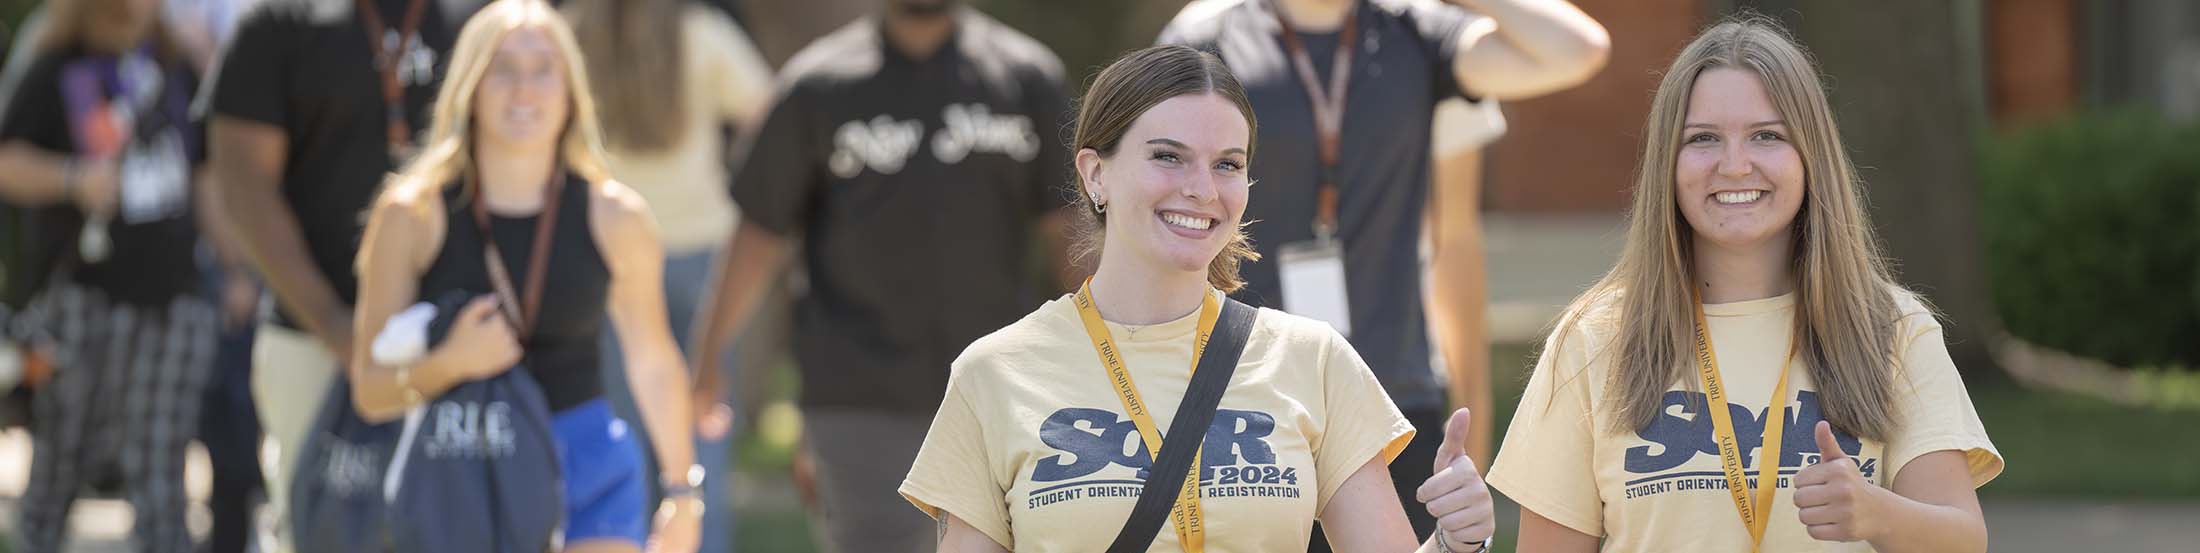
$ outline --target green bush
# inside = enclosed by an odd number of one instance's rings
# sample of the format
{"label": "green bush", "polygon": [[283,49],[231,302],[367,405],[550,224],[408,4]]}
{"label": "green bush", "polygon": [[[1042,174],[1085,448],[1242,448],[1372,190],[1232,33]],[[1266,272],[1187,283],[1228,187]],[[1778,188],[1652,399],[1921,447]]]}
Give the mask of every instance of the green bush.
{"label": "green bush", "polygon": [[2124,112],[2081,116],[1988,139],[1980,151],[1980,212],[1993,298],[2008,332],[2035,343],[2122,366],[2200,366],[2200,219],[2200,127],[2171,124],[2152,114]]}

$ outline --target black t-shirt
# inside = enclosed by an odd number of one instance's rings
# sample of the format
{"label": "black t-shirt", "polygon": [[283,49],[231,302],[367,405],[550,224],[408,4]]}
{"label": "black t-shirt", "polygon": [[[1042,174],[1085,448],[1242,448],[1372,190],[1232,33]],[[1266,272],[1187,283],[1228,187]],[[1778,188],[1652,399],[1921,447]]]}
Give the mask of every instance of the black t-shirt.
{"label": "black t-shirt", "polygon": [[[1339,199],[1337,239],[1343,244],[1353,345],[1402,409],[1442,408],[1444,397],[1442,380],[1435,372],[1424,318],[1419,244],[1430,177],[1430,132],[1434,108],[1441,99],[1466,96],[1451,67],[1459,33],[1474,17],[1456,6],[1427,0],[1367,0],[1356,7],[1359,40],[1348,87],[1336,174]],[[1293,66],[1270,1],[1242,0],[1228,5],[1184,12],[1162,32],[1159,43],[1190,45],[1220,55],[1244,86],[1258,118],[1257,157],[1250,163],[1250,177],[1261,183],[1249,197],[1244,218],[1257,222],[1248,230],[1264,259],[1241,267],[1247,285],[1235,297],[1254,305],[1272,306],[1281,300],[1277,263],[1280,246],[1312,239],[1321,164],[1309,97]],[[1340,33],[1299,33],[1321,84],[1328,84]]]}
{"label": "black t-shirt", "polygon": [[[357,287],[353,267],[365,212],[386,175],[395,169],[388,149],[385,101],[364,25],[355,15],[357,3],[352,0],[263,0],[242,18],[214,68],[200,112],[280,126],[289,142],[281,183],[284,198],[297,217],[313,261],[346,303],[353,301]],[[404,86],[405,117],[416,136],[428,129],[430,105],[447,65],[446,55],[461,24],[479,3],[468,0],[427,0],[415,45],[401,57],[399,76]],[[393,33],[402,24],[409,0],[378,0],[381,18]]]}
{"label": "black t-shirt", "polygon": [[192,209],[194,169],[202,158],[202,133],[190,122],[188,108],[197,78],[181,60],[165,63],[147,55],[101,55],[72,49],[35,54],[0,119],[0,140],[22,140],[38,148],[80,158],[113,158],[119,169],[117,209],[106,224],[110,247],[105,258],[94,263],[81,257],[78,241],[87,217],[70,202],[28,210],[29,223],[37,239],[28,254],[43,261],[29,264],[59,269],[58,277],[100,290],[117,300],[144,306],[160,306],[197,289],[199,280],[195,262],[197,235]]}
{"label": "black t-shirt", "polygon": [[1049,292],[1033,271],[1037,217],[1065,205],[1069,172],[1061,136],[1069,110],[1059,59],[1036,41],[972,10],[961,9],[953,38],[928,60],[912,60],[886,44],[876,18],[861,19],[813,42],[791,60],[781,76],[781,92],[734,180],[733,195],[748,220],[779,234],[802,237],[810,287],[797,306],[796,353],[805,373],[802,404],[930,413],[943,396],[949,364],[970,342],[1029,313]]}

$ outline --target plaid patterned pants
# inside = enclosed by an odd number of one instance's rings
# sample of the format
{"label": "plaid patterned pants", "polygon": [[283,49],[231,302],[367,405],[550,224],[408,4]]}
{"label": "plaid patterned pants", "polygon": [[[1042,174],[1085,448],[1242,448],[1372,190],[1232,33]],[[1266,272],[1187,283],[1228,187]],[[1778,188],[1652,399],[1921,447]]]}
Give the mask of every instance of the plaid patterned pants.
{"label": "plaid patterned pants", "polygon": [[22,550],[35,553],[62,552],[66,539],[69,510],[78,493],[105,468],[119,469],[126,496],[135,513],[131,541],[134,552],[188,553],[192,548],[186,521],[184,466],[186,447],[196,431],[204,385],[209,381],[219,325],[217,309],[204,299],[186,296],[159,307],[114,302],[99,290],[57,280],[9,326],[50,347],[55,374],[35,395],[31,476],[20,506]]}

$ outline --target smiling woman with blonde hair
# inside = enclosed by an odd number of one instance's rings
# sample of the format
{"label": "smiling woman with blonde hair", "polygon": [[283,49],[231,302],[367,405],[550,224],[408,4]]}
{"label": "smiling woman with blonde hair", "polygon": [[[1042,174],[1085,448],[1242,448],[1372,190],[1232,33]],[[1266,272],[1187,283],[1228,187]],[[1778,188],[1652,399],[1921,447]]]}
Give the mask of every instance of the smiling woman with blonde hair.
{"label": "smiling woman with blonde hair", "polygon": [[700,513],[698,491],[693,487],[688,378],[666,322],[660,276],[664,255],[645,204],[632,190],[608,177],[602,161],[602,139],[581,53],[563,18],[541,0],[498,0],[476,13],[460,33],[423,152],[393,177],[372,210],[357,264],[360,286],[355,336],[376,336],[394,313],[416,301],[434,301],[452,292],[479,295],[454,316],[448,336],[416,364],[395,368],[374,363],[369,341],[357,341],[350,368],[354,407],[368,420],[387,421],[461,383],[493,377],[520,365],[540,384],[551,410],[565,489],[565,551],[638,551],[652,535],[640,450],[603,397],[598,337],[607,314],[618,334],[644,420],[653,435],[667,499],[657,510],[654,536],[669,551],[694,551]]}
{"label": "smiling woman with blonde hair", "polygon": [[1604,551],[1788,551],[1793,550],[1984,551],[1986,532],[1973,488],[1995,477],[2002,467],[1945,348],[1941,325],[1921,299],[1895,282],[1872,234],[1859,181],[1845,151],[1815,68],[1802,50],[1768,19],[1745,17],[1717,24],[1689,43],[1666,72],[1652,101],[1625,247],[1617,265],[1569,307],[1543,351],[1489,478],[1522,506],[1521,549],[1569,552]]}

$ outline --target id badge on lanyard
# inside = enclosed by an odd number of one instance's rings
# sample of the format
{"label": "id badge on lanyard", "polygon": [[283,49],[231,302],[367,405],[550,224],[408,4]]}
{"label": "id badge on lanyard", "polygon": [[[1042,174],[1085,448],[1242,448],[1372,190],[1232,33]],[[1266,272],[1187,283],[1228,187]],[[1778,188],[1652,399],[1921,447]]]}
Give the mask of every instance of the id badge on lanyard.
{"label": "id badge on lanyard", "polygon": [[1320,169],[1314,225],[1315,240],[1283,245],[1280,250],[1279,271],[1283,310],[1327,322],[1343,335],[1351,335],[1349,299],[1342,242],[1335,237],[1338,218],[1338,187],[1336,177],[1343,119],[1358,33],[1357,16],[1360,7],[1356,2],[1341,27],[1327,86],[1319,82],[1314,67],[1298,34],[1277,11],[1277,22],[1294,70],[1310,101],[1320,154]]}
{"label": "id badge on lanyard", "polygon": [[404,79],[400,74],[407,62],[406,57],[412,46],[420,40],[419,32],[425,11],[426,0],[410,0],[399,29],[387,29],[373,0],[358,0],[355,13],[362,25],[372,53],[384,102],[385,130],[388,152],[393,167],[400,167],[417,152],[412,129],[406,117]]}
{"label": "id badge on lanyard", "polygon": [[1332,238],[1318,238],[1310,241],[1287,244],[1280,248],[1279,271],[1283,309],[1288,312],[1330,323],[1340,334],[1351,336],[1349,301],[1343,251],[1339,241]]}
{"label": "id badge on lanyard", "polygon": [[[180,161],[180,143],[171,135],[165,140],[151,140],[155,147],[174,147],[177,151],[151,150],[138,143],[142,115],[160,116],[164,74],[161,68],[146,49],[136,49],[109,62],[89,62],[74,64],[63,70],[61,87],[78,153],[87,157],[115,162],[118,169],[117,200],[127,223],[153,218],[143,213],[156,212],[164,206],[180,205],[186,194],[184,177],[176,175],[173,166],[160,165]],[[113,249],[108,227],[116,212],[87,212],[77,240],[78,257],[87,265],[103,262]],[[172,154],[168,157],[154,158],[152,151]]]}

